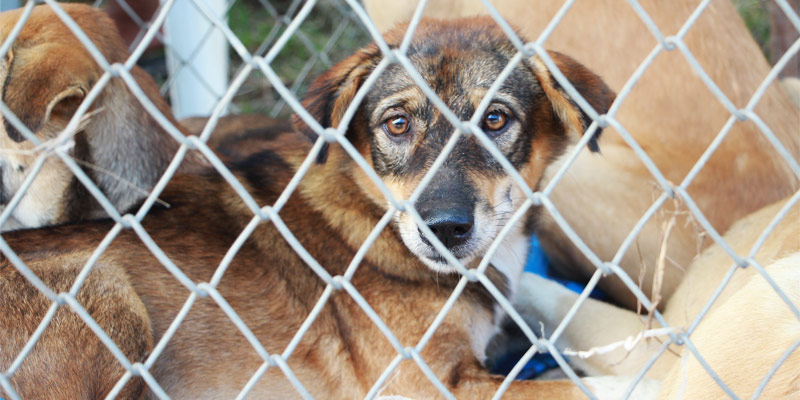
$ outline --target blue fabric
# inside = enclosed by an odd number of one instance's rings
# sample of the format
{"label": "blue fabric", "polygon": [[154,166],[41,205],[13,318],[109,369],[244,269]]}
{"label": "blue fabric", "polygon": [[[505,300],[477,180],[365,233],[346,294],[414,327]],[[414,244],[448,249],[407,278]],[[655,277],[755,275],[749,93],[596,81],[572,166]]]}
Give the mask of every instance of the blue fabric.
{"label": "blue fabric", "polygon": [[[542,354],[540,353],[533,356],[514,379],[519,380],[533,379],[545,372],[558,366],[554,358],[549,354]],[[514,353],[503,356],[492,368],[492,372],[501,375],[508,375],[524,354],[524,352],[519,353]]]}
{"label": "blue fabric", "polygon": [[[549,263],[546,255],[543,251],[537,237],[533,236],[531,239],[530,249],[524,269],[525,272],[533,273],[546,278],[557,281],[569,289],[577,293],[581,293],[586,286],[581,283],[552,277],[550,273]],[[532,379],[545,372],[553,368],[559,368],[554,358],[548,354],[535,354],[523,368],[516,378],[517,380]],[[525,352],[506,354],[492,367],[492,371],[497,374],[507,375],[522,357]],[[602,301],[605,297],[603,293],[596,289],[589,295]]]}
{"label": "blue fabric", "polygon": [[[553,277],[550,272],[548,259],[541,247],[538,237],[534,235],[531,239],[530,249],[524,269],[525,272],[533,273],[540,276],[556,281],[576,293],[580,293],[584,290],[585,285],[581,283]],[[597,289],[591,292],[590,297],[605,301],[605,294]]]}

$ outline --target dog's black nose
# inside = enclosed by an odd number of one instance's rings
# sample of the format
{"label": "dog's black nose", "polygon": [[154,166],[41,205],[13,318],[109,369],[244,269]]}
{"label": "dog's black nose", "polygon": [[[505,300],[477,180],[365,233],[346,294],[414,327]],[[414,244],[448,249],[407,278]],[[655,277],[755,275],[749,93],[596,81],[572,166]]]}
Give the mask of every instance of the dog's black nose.
{"label": "dog's black nose", "polygon": [[[474,218],[470,210],[464,209],[450,209],[425,213],[429,215],[421,215],[428,227],[447,248],[451,249],[466,242],[471,236],[474,222]],[[424,243],[431,244],[420,231],[420,235]]]}

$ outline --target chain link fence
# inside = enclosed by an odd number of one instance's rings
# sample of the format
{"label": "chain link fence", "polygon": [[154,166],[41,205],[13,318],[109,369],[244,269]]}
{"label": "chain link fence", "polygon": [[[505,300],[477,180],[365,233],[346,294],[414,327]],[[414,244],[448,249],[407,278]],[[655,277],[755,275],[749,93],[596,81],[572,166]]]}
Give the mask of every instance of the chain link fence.
{"label": "chain link fence", "polygon": [[[737,121],[752,121],[775,149],[777,156],[800,179],[800,165],[754,109],[786,64],[800,49],[798,40],[777,63],[744,108],[737,107],[711,79],[682,39],[712,2],[703,0],[675,35],[665,34],[636,0],[621,1],[619,7],[631,7],[658,43],[626,82],[609,111],[600,116],[561,73],[545,49],[548,38],[575,1],[567,1],[542,34],[532,42],[523,42],[488,0],[482,2],[519,52],[487,92],[472,121],[461,121],[415,71],[403,48],[389,48],[362,6],[355,0],[290,1],[277,6],[267,0],[257,1],[273,22],[269,30],[248,47],[225,21],[209,10],[204,0],[194,0],[192,4],[228,42],[234,61],[228,89],[215,94],[218,100],[204,129],[196,136],[183,136],[145,96],[130,72],[152,40],[158,39],[170,46],[159,30],[176,0],[164,0],[150,21],[131,15],[142,29],[126,62],[110,64],[75,23],[54,0],[45,0],[89,51],[105,73],[93,87],[62,134],[50,143],[43,143],[1,102],[0,113],[40,151],[39,160],[58,156],[89,190],[116,224],[90,258],[68,292],[55,293],[30,270],[4,239],[0,238],[0,250],[21,274],[53,303],[48,312],[13,363],[0,374],[0,384],[11,399],[18,399],[10,380],[50,324],[58,309],[66,306],[87,324],[127,370],[107,398],[115,398],[130,379],[141,376],[157,398],[169,398],[150,370],[198,298],[209,297],[219,305],[264,362],[238,395],[243,399],[269,368],[281,370],[303,398],[312,398],[286,362],[333,292],[345,290],[373,321],[398,353],[366,396],[374,399],[402,360],[413,360],[446,399],[454,397],[419,355],[469,282],[480,281],[533,345],[507,377],[495,397],[499,399],[526,362],[536,353],[549,352],[568,376],[591,398],[595,398],[554,344],[603,275],[616,274],[663,327],[670,327],[650,299],[619,265],[621,257],[633,243],[646,222],[670,199],[680,199],[712,240],[728,253],[733,263],[732,271],[741,268],[754,268],[768,281],[799,320],[800,311],[753,257],[765,239],[793,205],[800,203],[800,192],[795,193],[747,255],[732,251],[686,190]],[[121,77],[142,104],[181,146],[172,163],[136,213],[122,215],[70,156],[72,133],[78,129],[82,117],[112,77]],[[539,56],[558,82],[593,121],[584,136],[546,187],[538,191],[531,189],[477,123],[500,86],[524,57]],[[391,63],[399,63],[455,129],[455,133],[409,199],[396,199],[345,136],[345,129],[367,91],[382,71]],[[127,228],[133,230],[154,255],[191,293],[178,315],[144,362],[131,362],[75,298],[96,262],[118,234]],[[682,182],[676,185],[669,181],[615,115],[631,91],[659,53],[678,51],[731,116]],[[597,128],[613,127],[629,145],[663,190],[611,260],[602,260],[589,248],[565,219],[549,196]],[[499,234],[476,269],[467,269],[438,241],[413,206],[459,139],[471,134],[493,155],[528,197]],[[342,275],[332,277],[288,230],[279,213],[325,143],[338,143],[372,179],[391,205]],[[199,151],[232,187],[254,215],[208,282],[194,282],[158,248],[141,224],[190,149]],[[515,223],[520,222],[529,208],[541,205],[598,269],[565,319],[550,338],[539,337],[485,274],[489,261]],[[401,212],[408,213],[437,249],[462,276],[447,303],[418,343],[401,343],[349,281],[378,234]],[[228,265],[249,236],[260,223],[273,223],[296,252],[327,285],[315,308],[283,352],[271,354],[216,289]],[[276,203],[262,208],[206,144],[221,115],[229,108],[236,112],[244,110],[286,116],[288,111],[298,114],[319,136],[306,160]],[[336,62],[344,39],[351,50],[365,43],[367,38],[375,40],[384,58],[357,93],[338,128],[322,126],[301,106],[299,98],[313,76]],[[659,353],[644,367],[627,392],[629,396],[652,362],[674,343],[689,350],[731,398],[738,397],[704,360],[700,350],[693,345],[690,335],[730,279],[726,279],[688,330],[671,330]],[[279,57],[291,42],[305,49],[306,61],[290,79],[281,79]],[[303,29],[311,12],[332,14],[331,30],[321,43]],[[0,215],[0,226],[8,220],[24,192],[43,167],[40,160]],[[23,16],[0,47],[0,57],[6,56],[36,3],[32,0],[24,4]],[[800,19],[786,0],[775,0],[775,5],[781,9],[799,32]],[[409,36],[417,25],[427,1],[422,1],[410,24]],[[800,342],[800,337],[764,379],[764,384]],[[171,74],[162,83],[162,94],[166,94],[173,82]],[[182,59],[179,68],[193,68],[189,59]],[[128,12],[132,9],[122,0],[115,0]],[[228,13],[237,3],[228,3]]]}

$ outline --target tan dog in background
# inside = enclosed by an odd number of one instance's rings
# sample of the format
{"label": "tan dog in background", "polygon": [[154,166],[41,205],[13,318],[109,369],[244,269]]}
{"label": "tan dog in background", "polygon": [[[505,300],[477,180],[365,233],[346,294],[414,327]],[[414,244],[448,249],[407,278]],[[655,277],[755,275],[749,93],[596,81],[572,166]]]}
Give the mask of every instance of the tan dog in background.
{"label": "tan dog in background", "polygon": [[[8,53],[0,62],[0,76],[3,103],[45,144],[62,132],[78,107],[104,72],[81,43],[49,7],[43,5],[36,7]],[[77,132],[73,133],[74,145],[69,153],[119,211],[125,211],[146,195],[164,171],[179,147],[179,143],[166,132],[144,108],[120,78],[112,78],[90,107]],[[36,227],[107,216],[105,212],[56,154],[48,154],[42,169],[25,193],[2,230]],[[47,154],[47,150],[38,151],[9,121],[3,119],[0,132],[0,202],[4,208],[21,186],[40,156]],[[102,11],[80,4],[61,4],[97,47],[110,64],[127,61],[129,55],[113,23]],[[142,90],[161,113],[180,130],[152,78],[135,65],[130,72]],[[0,42],[5,40],[21,16],[22,9],[0,13]],[[187,172],[206,162],[194,153],[188,153],[180,169]]]}
{"label": "tan dog in background", "polygon": [[[678,49],[658,55],[622,104],[616,116],[671,183],[680,183],[731,116],[693,71]],[[598,141],[603,155],[594,155],[584,149],[550,196],[553,202],[582,240],[605,262],[613,259],[624,239],[661,192],[653,176],[615,130],[609,127]],[[800,188],[800,182],[753,122],[738,122],[686,190],[717,231],[723,233],[736,221],[756,210],[781,199]],[[570,54],[603,77],[612,90],[619,91],[658,43],[629,5],[615,0],[576,1],[543,46]],[[683,38],[688,48],[723,93],[739,108],[743,108],[771,68],[730,1],[714,1],[707,8]],[[619,264],[635,280],[642,274],[642,288],[647,295],[653,292],[654,272],[659,261],[662,239],[667,235],[665,267],[659,293],[662,307],[683,279],[685,269],[709,242],[682,202],[668,200],[640,233]],[[754,110],[796,159],[800,158],[800,135],[796,135],[800,114],[777,84],[772,84]],[[545,213],[537,232],[553,265],[560,273],[585,280],[596,270]],[[495,0],[491,3],[528,38],[537,38],[564,2],[544,1]],[[699,4],[700,0],[659,1],[647,0],[639,2],[665,36],[675,34]],[[417,3],[364,0],[371,17],[382,30],[411,18]],[[423,15],[447,19],[488,13],[480,0],[431,0]],[[602,279],[600,285],[617,303],[633,309],[637,301],[617,277]],[[665,234],[664,226],[673,216],[677,219],[672,229]]]}
{"label": "tan dog in background", "polygon": [[[800,320],[754,267],[736,271],[689,339],[722,380],[739,396],[750,397],[779,358],[800,339]],[[587,299],[559,340],[558,347],[582,351],[596,350],[638,336],[643,330],[661,328],[658,323],[634,312],[592,299]],[[686,276],[664,308],[663,316],[669,325],[678,329],[688,329],[709,301],[733,265],[731,257],[720,246],[714,245],[707,249],[688,267]],[[797,309],[800,303],[800,204],[795,203],[753,257],[782,289]],[[712,399],[725,397],[723,391],[700,366],[691,352],[682,347],[672,346],[671,350],[662,354],[648,371],[647,376],[659,379],[669,378],[663,385],[662,398],[673,399],[680,391],[687,399]],[[541,322],[550,333],[561,322],[579,296],[556,283],[533,274],[525,274],[520,285],[516,307],[534,326]],[[659,350],[667,335],[661,334],[655,339],[643,339],[630,349],[618,346],[612,350],[570,357],[571,363],[592,375],[635,375]],[[740,257],[747,257],[756,241],[782,208],[790,206],[788,198],[763,208],[735,223],[723,238]],[[800,351],[795,350],[776,372],[763,393],[762,398],[800,398]],[[673,355],[681,353],[686,365]],[[687,386],[682,389],[684,376],[689,378]]]}

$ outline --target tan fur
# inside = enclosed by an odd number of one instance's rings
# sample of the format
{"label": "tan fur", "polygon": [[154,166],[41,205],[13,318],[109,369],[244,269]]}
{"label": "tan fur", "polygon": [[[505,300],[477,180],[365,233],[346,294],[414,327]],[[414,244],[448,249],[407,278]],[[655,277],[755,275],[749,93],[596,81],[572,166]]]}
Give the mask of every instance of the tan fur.
{"label": "tan fur", "polygon": [[781,80],[781,85],[783,89],[789,96],[792,101],[796,106],[800,108],[800,78],[796,77],[786,77]]}
{"label": "tan fur", "polygon": [[[734,390],[740,396],[750,396],[769,369],[797,338],[800,325],[794,315],[753,267],[737,270],[690,339],[701,354]],[[575,315],[559,346],[582,350],[603,346],[632,337],[649,328],[660,328],[656,322],[648,326],[647,318],[630,311],[589,298]],[[733,261],[721,247],[714,245],[705,250],[688,268],[687,275],[665,307],[664,318],[670,326],[685,330],[698,316],[733,265]],[[800,293],[796,284],[800,246],[800,205],[795,204],[777,225],[754,257],[781,287],[797,307]],[[561,320],[578,296],[555,283],[527,274],[523,279],[517,301],[520,311],[532,321],[540,321],[551,331]],[[630,351],[623,349],[585,359],[574,357],[571,361],[592,374],[631,375],[637,373],[661,346],[663,337],[640,342]],[[723,238],[739,256],[746,257],[758,238],[782,208],[788,204],[787,199],[766,207],[737,222]],[[672,345],[671,350],[662,354],[648,372],[648,376],[659,379],[670,377],[664,386],[666,398],[674,398],[683,382],[683,366],[675,354],[692,359],[688,350]],[[770,398],[780,398],[789,393],[797,394],[797,351],[795,351],[770,382]],[[683,398],[717,398],[721,392],[699,368],[695,361],[690,361],[690,384]],[[699,391],[708,391],[715,394],[700,396]]]}
{"label": "tan fur", "polygon": [[[778,361],[800,339],[800,323],[795,315],[762,276],[751,273],[738,281],[743,282],[727,300],[720,299],[719,304],[703,320],[691,337],[692,343],[700,349],[703,358],[735,394],[743,398],[751,398],[768,373]],[[674,399],[682,392],[685,398],[698,399],[715,399],[727,396],[689,351],[684,351],[681,360],[675,361],[664,383],[664,389],[658,398]],[[800,350],[795,348],[783,362],[764,388],[759,398],[772,399],[800,399]],[[800,281],[800,246],[798,252],[764,266],[765,270],[796,307],[800,302],[800,291],[797,286]],[[794,231],[795,237],[800,236],[800,232]]]}
{"label": "tan fur", "polygon": [[[44,143],[40,148],[26,140],[10,122],[4,120],[0,132],[0,163],[2,183],[0,194],[4,206],[18,190],[40,157],[47,157],[44,166],[2,230],[35,227],[106,216],[105,212],[76,179],[60,158],[48,150],[47,146],[62,133],[80,104],[104,72],[85,48],[48,6],[42,5],[35,8],[9,51],[0,62],[0,78],[3,103]],[[178,143],[149,115],[120,78],[113,78],[94,101],[75,132],[69,132],[74,141],[69,153],[118,210],[125,211],[143,197],[160,176],[178,148]],[[61,4],[64,9],[86,33],[109,63],[124,63],[129,55],[112,22],[103,12],[81,4]],[[137,66],[129,71],[140,87],[161,113],[174,124],[169,108],[151,77]],[[21,16],[21,9],[0,13],[0,40],[5,40]],[[181,169],[187,171],[205,163],[194,153],[189,153]]]}
{"label": "tan fur", "polygon": [[[385,199],[374,199],[357,166],[340,145],[330,145],[325,161],[314,164],[279,213],[280,220],[260,224],[236,255],[215,290],[233,308],[271,356],[282,353],[328,288],[289,244],[276,225],[283,224],[329,275],[340,277],[387,208]],[[306,389],[316,398],[362,398],[398,354],[348,292],[334,289],[286,362]],[[176,176],[162,195],[172,208],[152,210],[142,223],[159,248],[194,282],[206,282],[213,276],[226,252],[254,216],[230,186],[214,173]],[[150,371],[163,389],[174,398],[220,398],[235,396],[265,362],[211,298],[193,298],[191,310]],[[459,279],[457,274],[436,272],[412,253],[399,236],[395,225],[390,225],[379,234],[348,282],[406,347],[415,347],[442,309]],[[490,375],[480,362],[496,312],[491,295],[478,283],[469,283],[420,354],[437,377],[457,398],[488,398],[498,389],[503,377]],[[128,282],[146,308],[151,328],[132,317],[125,325],[124,335],[160,341],[190,293],[158,262],[133,231],[124,230],[101,256],[96,269],[117,272],[112,282]],[[10,233],[3,236],[35,272],[61,266],[65,259],[80,264],[104,237],[112,222],[100,221]],[[237,177],[260,205],[273,205],[309,151],[310,145],[300,133],[280,137],[281,148],[254,155],[234,170]],[[359,69],[381,56],[374,45],[341,63],[316,80],[303,104],[325,125],[340,123],[336,116],[365,72]],[[485,53],[444,40],[442,32],[454,40],[463,32],[496,40],[498,33],[485,18],[451,23],[424,21],[417,39],[451,51],[464,66],[487,68]],[[404,360],[380,390],[382,396],[400,395],[415,398],[435,398],[440,394],[412,360]],[[506,398],[535,399],[570,399],[584,396],[570,381],[515,381],[506,392]],[[539,95],[529,117],[541,122],[534,134],[557,141],[575,128],[552,114],[552,101],[537,87],[547,82],[523,80]],[[258,381],[249,395],[255,398],[292,398],[298,396],[280,369],[272,366]],[[364,158],[374,158],[364,122],[372,110],[363,104],[347,135]],[[582,77],[601,107],[607,106],[611,96],[598,77]],[[98,320],[131,307],[125,299],[88,311]],[[486,275],[500,291],[517,278],[489,265]],[[57,356],[78,370],[96,373],[90,362],[67,354]],[[120,345],[133,362],[141,362],[144,356],[132,342],[120,341]],[[15,388],[32,386],[31,375],[21,371],[10,378]],[[537,162],[554,158],[558,148],[529,144],[538,147]],[[46,341],[31,363],[59,354]],[[530,186],[537,184],[543,167],[540,163],[526,171]],[[613,387],[598,380],[586,381],[603,398]],[[76,327],[58,332],[63,341],[84,333]],[[99,296],[97,286],[88,283],[82,290],[83,296]],[[0,318],[6,318],[14,305],[0,301]],[[104,382],[116,382],[121,373],[109,371]],[[445,81],[442,96],[457,83]],[[495,173],[497,185],[508,178],[502,173]],[[64,374],[56,377],[74,383],[75,376]],[[627,381],[614,379],[614,388],[624,387]],[[142,390],[142,381],[132,381],[133,390]],[[94,362],[110,360],[109,355],[99,354]],[[534,76],[524,69],[516,79]],[[422,54],[415,62],[423,64],[430,61]],[[298,128],[308,136],[307,127],[298,121]],[[15,276],[10,264],[0,267]],[[479,184],[488,188],[489,174]],[[108,290],[129,293],[126,287]],[[15,289],[21,284],[7,281]],[[0,323],[0,331],[10,325]]]}

